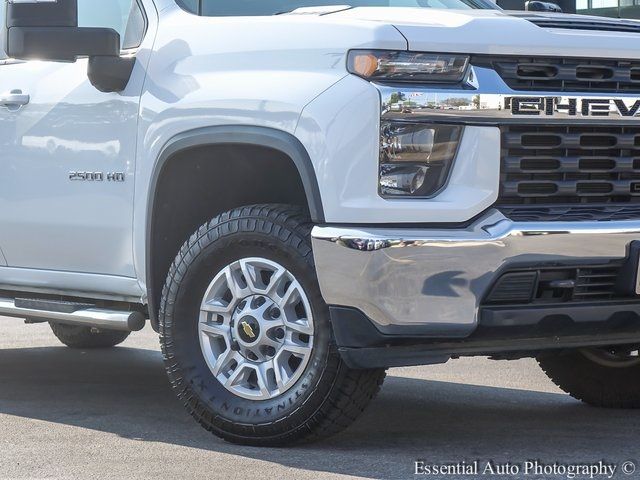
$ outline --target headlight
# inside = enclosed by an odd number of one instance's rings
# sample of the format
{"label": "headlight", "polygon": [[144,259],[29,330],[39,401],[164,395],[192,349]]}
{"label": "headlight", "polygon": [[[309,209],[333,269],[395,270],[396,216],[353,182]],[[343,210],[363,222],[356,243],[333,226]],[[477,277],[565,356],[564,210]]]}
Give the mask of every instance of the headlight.
{"label": "headlight", "polygon": [[463,79],[469,62],[469,57],[464,55],[448,54],[437,54],[400,51],[368,50],[351,50],[348,56],[348,71],[367,80],[387,82],[458,83]]}
{"label": "headlight", "polygon": [[381,137],[379,187],[380,195],[386,198],[393,197],[430,197],[436,194],[446,183],[456,153],[463,129],[461,126],[387,121],[382,123]]}

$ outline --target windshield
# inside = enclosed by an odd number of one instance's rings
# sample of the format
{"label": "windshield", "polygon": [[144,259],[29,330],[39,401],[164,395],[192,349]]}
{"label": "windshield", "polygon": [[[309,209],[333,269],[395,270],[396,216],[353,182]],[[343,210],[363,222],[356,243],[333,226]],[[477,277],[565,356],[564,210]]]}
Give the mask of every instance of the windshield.
{"label": "windshield", "polygon": [[274,15],[289,12],[299,8],[340,5],[354,7],[404,7],[450,9],[494,9],[499,8],[489,0],[348,0],[344,1],[336,0],[203,0],[198,4],[198,0],[177,0],[182,7],[190,11],[206,16],[259,16]]}

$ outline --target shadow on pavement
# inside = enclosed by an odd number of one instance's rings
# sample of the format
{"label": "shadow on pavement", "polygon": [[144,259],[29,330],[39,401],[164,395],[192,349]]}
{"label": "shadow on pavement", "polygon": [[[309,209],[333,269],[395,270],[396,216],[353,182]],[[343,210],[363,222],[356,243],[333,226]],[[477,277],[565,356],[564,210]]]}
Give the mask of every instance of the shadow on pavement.
{"label": "shadow on pavement", "polygon": [[262,449],[229,445],[202,430],[184,411],[168,387],[159,353],[155,351],[120,348],[107,351],[76,351],[61,347],[0,350],[0,413],[109,432],[125,438],[179,445],[249,457],[296,468],[376,478],[389,478],[412,475],[413,461],[420,458],[436,462],[468,460],[524,461],[535,457],[550,462],[568,459],[623,461],[637,456],[637,445],[629,441],[630,433],[640,427],[640,414],[636,412],[592,409],[563,395],[393,377],[388,378],[381,394],[355,425],[339,436],[319,443],[292,449]]}

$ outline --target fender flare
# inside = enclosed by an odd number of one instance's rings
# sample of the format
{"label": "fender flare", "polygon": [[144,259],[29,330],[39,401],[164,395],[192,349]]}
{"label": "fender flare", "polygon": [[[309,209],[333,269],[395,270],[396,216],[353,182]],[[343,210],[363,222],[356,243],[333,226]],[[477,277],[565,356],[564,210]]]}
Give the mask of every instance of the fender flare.
{"label": "fender flare", "polygon": [[178,134],[171,138],[163,147],[153,168],[150,184],[147,207],[146,236],[146,250],[145,259],[147,298],[149,313],[154,329],[158,329],[157,306],[155,302],[154,294],[155,288],[153,276],[154,272],[152,258],[152,234],[154,226],[154,216],[157,185],[167,163],[174,155],[189,149],[214,145],[227,145],[231,144],[260,146],[279,151],[291,158],[300,176],[305,193],[311,218],[314,223],[324,223],[324,214],[319,187],[315,170],[307,150],[295,136],[289,133],[268,127],[233,125],[229,126],[216,126],[199,128]]}

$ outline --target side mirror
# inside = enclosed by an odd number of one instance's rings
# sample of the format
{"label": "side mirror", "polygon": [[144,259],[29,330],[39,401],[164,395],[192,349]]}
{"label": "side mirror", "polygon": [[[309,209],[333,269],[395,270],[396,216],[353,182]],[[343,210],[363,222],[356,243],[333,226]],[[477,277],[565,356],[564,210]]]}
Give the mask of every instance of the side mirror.
{"label": "side mirror", "polygon": [[562,10],[560,6],[554,3],[535,0],[530,0],[525,3],[525,10],[529,11],[552,12],[558,13],[562,13]]}
{"label": "side mirror", "polygon": [[89,57],[89,78],[92,84],[101,91],[110,92],[124,90],[129,80],[136,59],[120,57],[120,34],[114,30],[107,28],[94,28],[78,27],[78,15],[77,0],[7,0],[6,23],[3,33],[5,49],[8,57],[20,60],[42,60],[66,62],[74,62],[80,57]]}

